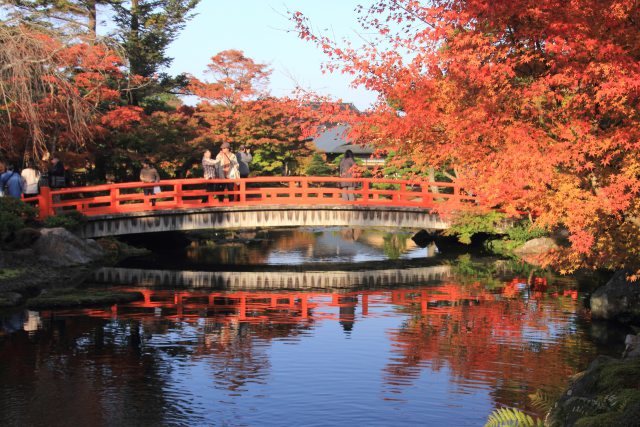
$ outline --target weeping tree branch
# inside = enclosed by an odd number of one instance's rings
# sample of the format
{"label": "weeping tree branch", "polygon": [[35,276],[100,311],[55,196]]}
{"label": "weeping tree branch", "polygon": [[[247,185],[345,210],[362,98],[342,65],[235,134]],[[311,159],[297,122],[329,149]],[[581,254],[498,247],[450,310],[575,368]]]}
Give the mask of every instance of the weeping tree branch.
{"label": "weeping tree branch", "polygon": [[15,152],[14,130],[18,125],[29,137],[23,153],[38,161],[55,149],[55,135],[49,135],[52,121],[58,116],[56,127],[62,126],[71,144],[77,147],[83,146],[91,136],[89,126],[94,114],[93,108],[72,83],[69,65],[60,54],[65,47],[64,43],[53,33],[35,29],[22,25],[9,25],[0,23],[0,101],[3,105],[4,114],[0,115],[0,148],[5,152]]}

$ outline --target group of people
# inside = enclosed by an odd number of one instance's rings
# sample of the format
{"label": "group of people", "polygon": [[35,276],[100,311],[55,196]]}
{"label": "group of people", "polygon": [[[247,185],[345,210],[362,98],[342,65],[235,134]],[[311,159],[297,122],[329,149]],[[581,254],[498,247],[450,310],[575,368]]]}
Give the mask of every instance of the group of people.
{"label": "group of people", "polygon": [[[52,188],[63,188],[66,184],[64,165],[56,155],[51,160],[47,175],[42,176],[32,161],[26,160],[24,169],[19,173],[12,164],[5,165],[0,162],[0,194],[17,198],[38,196],[40,185],[47,185]],[[202,159],[202,166],[205,179],[235,179],[248,177],[250,172],[250,164],[253,158],[248,147],[241,145],[237,153],[232,153],[230,142],[223,142],[218,153],[214,159],[210,149],[205,150]],[[354,156],[351,150],[346,150],[345,154],[339,165],[340,178],[353,178],[353,168],[356,164]],[[148,160],[143,160],[139,176],[140,181],[147,183],[159,183],[160,175]],[[355,201],[355,182],[341,182],[340,185],[345,191],[342,196],[344,200]],[[207,191],[234,191],[234,182],[207,184]],[[161,191],[159,186],[143,188],[144,194],[148,196]],[[229,193],[228,197],[231,202],[235,200],[233,195]],[[224,194],[217,195],[221,202],[224,198]],[[155,198],[150,201],[155,205]]]}
{"label": "group of people", "polygon": [[[51,160],[51,164],[45,177],[44,178],[31,160],[26,160],[24,169],[19,172],[12,163],[0,164],[0,196],[5,196],[17,198],[26,197],[33,197],[38,195],[40,190],[40,185],[46,185],[52,188],[62,188],[66,185],[65,178],[65,171],[64,166],[58,157],[54,156]],[[42,180],[46,178],[45,184]]]}
{"label": "group of people", "polygon": [[[248,177],[250,170],[249,165],[253,158],[247,146],[241,145],[237,153],[232,153],[230,142],[223,142],[217,155],[213,158],[211,150],[207,149],[203,152],[202,165],[205,179],[235,179]],[[352,178],[356,163],[354,153],[347,149],[339,165],[340,178]],[[142,162],[142,168],[140,172],[140,181],[147,183],[155,183],[161,181],[156,169],[152,167],[148,160]],[[342,195],[343,200],[355,201],[355,182],[344,181],[339,184],[344,191]],[[226,191],[233,192],[235,183],[231,181],[226,183],[207,184],[207,191],[211,192],[216,191],[221,192]],[[159,192],[159,188],[154,186],[143,189],[145,195],[150,195]],[[224,201],[225,194],[218,194],[219,201]],[[229,201],[235,201],[234,194],[228,194]],[[155,206],[155,199],[150,202]]]}
{"label": "group of people", "polygon": [[[230,142],[222,142],[220,152],[213,159],[211,150],[205,149],[202,160],[202,166],[205,179],[235,179],[248,177],[250,170],[249,165],[253,158],[247,146],[241,145],[237,153],[232,153]],[[156,169],[152,166],[148,160],[142,161],[142,168],[140,172],[140,180],[145,183],[156,183],[160,181],[159,175]],[[207,191],[233,191],[234,187],[234,182],[229,183],[211,184],[207,184]],[[159,192],[159,188],[155,186],[143,189],[145,195],[150,195]],[[235,199],[233,195],[228,195],[229,201],[234,201]],[[225,198],[222,194],[217,197],[221,201]],[[155,200],[151,199],[151,203],[155,206]]]}

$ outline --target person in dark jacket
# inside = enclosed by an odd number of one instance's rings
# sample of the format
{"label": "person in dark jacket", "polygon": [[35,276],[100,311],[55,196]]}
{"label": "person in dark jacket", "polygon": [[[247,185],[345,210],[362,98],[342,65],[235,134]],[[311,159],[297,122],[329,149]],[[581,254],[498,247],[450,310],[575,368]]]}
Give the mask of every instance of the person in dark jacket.
{"label": "person in dark jacket", "polygon": [[55,155],[51,160],[51,166],[48,172],[49,182],[49,186],[54,189],[60,188],[64,188],[66,185],[65,174],[65,170],[63,162]]}
{"label": "person in dark jacket", "polygon": [[249,165],[252,160],[252,156],[249,149],[245,145],[241,145],[236,155],[238,161],[239,167],[240,178],[247,178],[250,172],[250,168]]}
{"label": "person in dark jacket", "polygon": [[[344,156],[340,162],[339,166],[340,176],[342,178],[353,178],[353,170],[352,170],[356,163],[352,150],[346,150]],[[351,201],[355,201],[355,196],[352,192],[355,188],[355,182],[340,182],[340,187],[348,191],[343,192],[342,197],[343,200]]]}
{"label": "person in dark jacket", "polygon": [[24,190],[24,181],[22,177],[19,173],[15,171],[13,165],[9,164],[6,169],[8,169],[0,177],[0,188],[2,188],[4,192],[5,196],[9,196],[20,199]]}

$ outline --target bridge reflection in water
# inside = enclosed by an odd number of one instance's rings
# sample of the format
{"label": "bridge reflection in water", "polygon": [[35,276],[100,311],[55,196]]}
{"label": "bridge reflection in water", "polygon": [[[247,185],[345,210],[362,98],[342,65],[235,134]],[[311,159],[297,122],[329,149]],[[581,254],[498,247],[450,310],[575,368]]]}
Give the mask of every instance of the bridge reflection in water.
{"label": "bridge reflection in water", "polygon": [[[119,280],[125,284],[128,280],[138,280],[138,284],[153,285],[190,285],[193,289],[183,290],[152,289],[136,287],[122,290],[142,293],[143,300],[123,305],[115,305],[107,310],[81,310],[82,314],[87,314],[93,317],[112,317],[141,319],[163,317],[188,321],[203,318],[213,318],[224,323],[232,321],[254,322],[293,323],[309,320],[331,319],[354,324],[357,305],[361,306],[361,316],[368,316],[371,300],[377,304],[418,307],[421,315],[434,314],[455,316],[464,312],[470,307],[486,301],[499,301],[505,298],[512,298],[525,290],[533,300],[547,296],[549,290],[545,279],[538,279],[530,286],[525,286],[526,280],[516,278],[494,291],[488,291],[478,284],[463,287],[445,280],[450,278],[449,265],[401,270],[383,270],[372,272],[322,272],[288,273],[302,276],[297,282],[282,276],[281,282],[304,284],[318,284],[329,282],[335,285],[333,290],[309,291],[302,289],[298,291],[283,290],[268,292],[247,289],[234,291],[205,289],[205,284],[216,283],[226,284],[228,289],[248,283],[267,284],[268,280],[251,282],[266,274],[271,278],[284,273],[230,272],[177,272],[112,268],[102,269],[98,276],[113,283]],[[354,282],[346,282],[352,277],[358,277],[366,281],[375,281],[381,286],[400,283],[391,281],[390,277],[402,278],[404,286],[421,283],[421,286],[398,289],[376,289],[370,286],[363,290],[355,290]],[[576,289],[556,289],[550,296],[557,297],[568,297],[575,301],[579,297]],[[238,281],[228,281],[231,276],[238,276]],[[271,284],[276,288],[279,282],[275,280]],[[345,283],[351,283],[349,292]],[[322,276],[327,276],[324,281],[318,280]],[[171,283],[160,281],[169,278]],[[335,307],[339,308],[337,318],[335,311]],[[399,271],[407,272],[403,277]]]}
{"label": "bridge reflection in water", "polygon": [[[278,418],[286,413],[299,424],[341,425],[343,419],[358,419],[362,425],[449,425],[443,419],[461,418],[464,425],[480,425],[494,407],[515,406],[542,417],[537,409],[525,403],[529,393],[562,387],[567,377],[583,369],[595,350],[576,329],[577,293],[571,285],[519,278],[494,283],[492,287],[477,281],[461,282],[446,272],[438,283],[406,283],[393,288],[267,291],[263,290],[161,289],[128,286],[124,289],[144,294],[143,301],[100,309],[39,312],[44,327],[36,338],[24,338],[25,343],[38,342],[41,354],[56,350],[54,361],[40,362],[38,373],[69,360],[82,386],[69,386],[69,378],[41,374],[33,381],[36,392],[51,390],[50,401],[73,414],[97,406],[118,408],[130,420],[146,420],[148,425],[209,425],[223,419],[234,425],[295,425]],[[6,375],[19,376],[25,353],[0,353]],[[103,374],[116,384],[106,393],[86,392],[85,377],[92,378]],[[71,396],[83,393],[100,401],[93,406],[79,405]],[[348,401],[366,410],[355,417]],[[235,412],[248,403],[258,410]],[[394,421],[403,410],[402,422]],[[176,400],[185,406],[171,407]],[[316,409],[309,412],[310,401]],[[82,419],[92,419],[93,412]]]}
{"label": "bridge reflection in water", "polygon": [[276,290],[291,289],[351,289],[363,286],[411,285],[442,280],[451,275],[451,267],[447,265],[440,265],[416,268],[358,271],[306,271],[294,272],[288,271],[232,272],[181,271],[123,268],[102,268],[95,273],[93,280],[99,283],[125,285],[168,287],[211,288],[232,290],[243,289],[272,289]]}

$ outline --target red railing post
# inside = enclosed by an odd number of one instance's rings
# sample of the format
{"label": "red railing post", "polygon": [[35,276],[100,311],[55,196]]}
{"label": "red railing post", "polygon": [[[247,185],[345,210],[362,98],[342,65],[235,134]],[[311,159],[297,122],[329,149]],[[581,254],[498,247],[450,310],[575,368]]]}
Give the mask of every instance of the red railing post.
{"label": "red railing post", "polygon": [[402,201],[404,194],[406,191],[406,183],[401,183],[400,185],[400,189],[398,190],[396,190],[396,192],[394,195],[394,199],[397,203],[398,204]]}
{"label": "red railing post", "polygon": [[48,187],[40,187],[40,193],[38,196],[39,218],[40,220],[44,220],[47,217],[53,215],[52,202],[51,189]]}
{"label": "red railing post", "polygon": [[291,180],[289,183],[288,190],[288,197],[291,203],[295,203],[294,198],[295,200],[296,193],[296,189],[298,185],[299,182],[295,180]]}
{"label": "red railing post", "polygon": [[457,205],[461,204],[460,203],[460,189],[459,185],[455,184],[454,183],[453,190],[454,198],[454,203]]}
{"label": "red railing post", "polygon": [[174,183],[175,199],[176,207],[182,207],[184,206],[183,199],[183,188],[182,183],[181,181]]}
{"label": "red railing post", "polygon": [[118,212],[118,206],[117,193],[118,189],[115,187],[111,187],[109,191],[110,191],[110,211],[114,213]]}
{"label": "red railing post", "polygon": [[309,189],[308,178],[306,177],[301,178],[301,179],[300,183],[302,202],[307,203],[309,202]]}
{"label": "red railing post", "polygon": [[238,195],[237,200],[242,203],[246,201],[246,185],[245,181],[241,179],[238,186],[239,190],[239,194]]}
{"label": "red railing post", "polygon": [[370,179],[363,179],[362,184],[362,199],[365,204],[368,204],[370,201],[370,187],[371,183]]}
{"label": "red railing post", "polygon": [[425,207],[430,207],[432,203],[431,204],[433,196],[430,190],[430,188],[429,184],[423,181],[420,185],[421,185],[422,201],[422,205]]}

